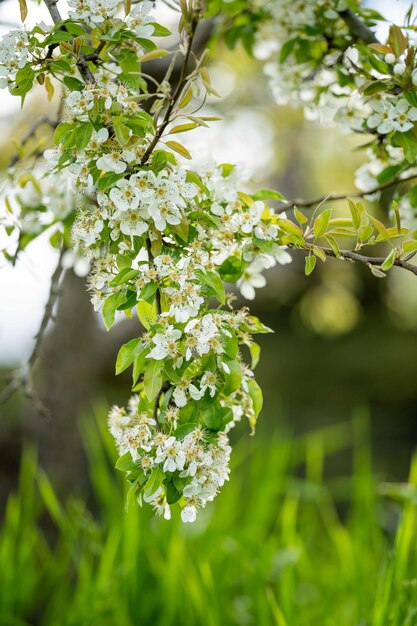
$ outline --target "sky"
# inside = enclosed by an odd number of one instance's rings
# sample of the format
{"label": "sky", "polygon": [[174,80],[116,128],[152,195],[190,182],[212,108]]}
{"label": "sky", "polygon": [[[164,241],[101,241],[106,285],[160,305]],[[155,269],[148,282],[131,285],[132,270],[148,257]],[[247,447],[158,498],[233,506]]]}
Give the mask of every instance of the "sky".
{"label": "sky", "polygon": [[[56,254],[44,237],[31,244],[20,257],[15,267],[6,264],[0,267],[0,364],[14,365],[23,364],[30,354],[33,344],[33,339],[39,327],[49,290],[49,280],[56,263]],[[193,140],[190,147],[198,158],[198,147],[203,145],[218,162],[242,163],[248,174],[257,176],[266,175],[266,166],[271,156],[273,148],[270,141],[270,129],[266,120],[249,109],[239,110],[239,115],[213,125],[210,130],[202,129],[193,133]],[[3,89],[0,100],[0,131],[9,125],[13,117],[13,126],[20,111],[20,101]],[[7,0],[0,4],[0,34],[7,32],[12,25],[18,26],[20,21],[18,0]],[[405,4],[397,0],[379,0],[367,4],[376,8],[394,21],[399,19],[404,13]],[[214,86],[223,94],[233,83],[233,77],[221,63],[214,69]],[[44,21],[49,22],[47,9],[42,6],[29,1],[28,27],[37,22]],[[5,210],[4,203],[0,203],[0,213]],[[60,7],[65,7],[65,3],[61,0]],[[378,33],[382,38],[385,33]],[[31,103],[28,99],[26,106]]]}

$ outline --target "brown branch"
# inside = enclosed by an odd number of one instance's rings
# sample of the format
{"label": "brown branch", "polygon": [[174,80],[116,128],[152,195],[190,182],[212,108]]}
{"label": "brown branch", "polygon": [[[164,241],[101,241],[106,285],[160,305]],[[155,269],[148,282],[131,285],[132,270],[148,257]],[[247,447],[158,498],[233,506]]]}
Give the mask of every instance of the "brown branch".
{"label": "brown branch", "polygon": [[[367,265],[368,267],[373,266],[381,266],[387,257],[372,257],[361,254],[351,250],[340,250],[339,256],[333,249],[306,243],[304,249],[310,252],[314,247],[318,248],[326,254],[326,256],[336,258],[347,259]],[[404,269],[411,272],[417,276],[417,266],[408,262],[408,261],[400,259],[395,259],[393,265]],[[294,246],[289,246],[294,249]]]}
{"label": "brown branch", "polygon": [[[87,84],[95,84],[95,79],[89,67],[86,59],[83,53],[80,50],[78,57],[77,66],[79,70],[82,77]],[[57,0],[44,0],[54,24],[62,23],[63,19],[57,7]]]}
{"label": "brown branch", "polygon": [[375,34],[351,9],[347,9],[339,12],[340,17],[344,20],[349,30],[352,35],[368,44],[375,43],[379,43],[379,42]]}
{"label": "brown branch", "polygon": [[48,297],[39,329],[35,337],[35,342],[30,356],[25,366],[14,371],[9,378],[8,383],[0,395],[0,404],[6,403],[19,388],[23,388],[25,394],[33,403],[38,413],[43,417],[50,418],[50,411],[43,403],[38,394],[35,388],[33,380],[33,370],[40,356],[43,340],[49,323],[53,318],[53,310],[59,294],[59,284],[64,271],[62,264],[62,260],[65,249],[63,246],[60,253],[57,265],[51,277],[50,288]]}
{"label": "brown branch", "polygon": [[276,209],[277,214],[296,206],[298,208],[307,208],[327,202],[346,200],[349,198],[362,198],[384,190],[400,184],[417,178],[417,174],[414,174],[402,179],[395,179],[389,182],[385,183],[370,190],[364,191],[338,194],[322,196],[313,200],[293,199],[285,201],[285,206],[281,206]]}
{"label": "brown branch", "polygon": [[[54,121],[46,116],[42,116],[35,122],[23,137],[20,142],[22,147],[34,136],[39,128],[44,125],[48,125],[55,129],[58,124],[59,120]],[[15,166],[22,156],[17,151],[11,159],[8,167],[10,168]]]}
{"label": "brown branch", "polygon": [[171,115],[181,93],[186,83],[187,73],[188,66],[192,50],[192,48],[198,22],[197,20],[193,19],[190,24],[190,30],[188,34],[188,41],[180,74],[177,85],[165,113],[162,123],[158,128],[153,139],[146,150],[141,161],[141,165],[146,164],[153,151],[161,138],[166,128],[171,120]]}

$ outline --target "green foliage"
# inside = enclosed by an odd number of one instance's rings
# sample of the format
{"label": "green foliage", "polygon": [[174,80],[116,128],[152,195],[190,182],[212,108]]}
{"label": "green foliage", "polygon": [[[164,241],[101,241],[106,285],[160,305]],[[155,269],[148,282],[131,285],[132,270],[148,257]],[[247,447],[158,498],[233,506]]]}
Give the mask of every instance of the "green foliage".
{"label": "green foliage", "polygon": [[[283,434],[268,441],[243,439],[237,444],[233,455],[234,479],[191,527],[184,527],[176,516],[170,523],[154,517],[148,507],[124,506],[126,495],[123,474],[114,475],[115,454],[105,424],[106,410],[98,410],[98,421],[84,420],[81,425],[88,457],[95,512],[94,517],[81,500],[73,495],[62,503],[48,477],[38,467],[34,450],[27,450],[23,456],[17,493],[9,497],[0,536],[0,623],[5,625],[76,626],[176,626],[180,624],[219,626],[254,624],[261,626],[325,626],[361,624],[372,626],[414,626],[417,608],[416,593],[417,563],[417,457],[413,460],[408,484],[377,486],[372,470],[367,421],[358,414],[352,425],[340,425],[294,439]],[[323,467],[327,456],[350,447],[353,438],[353,476],[330,481],[323,478]],[[156,491],[162,477],[155,471],[145,490]],[[176,486],[172,483],[168,497],[175,499]],[[117,466],[126,471],[120,459]]]}

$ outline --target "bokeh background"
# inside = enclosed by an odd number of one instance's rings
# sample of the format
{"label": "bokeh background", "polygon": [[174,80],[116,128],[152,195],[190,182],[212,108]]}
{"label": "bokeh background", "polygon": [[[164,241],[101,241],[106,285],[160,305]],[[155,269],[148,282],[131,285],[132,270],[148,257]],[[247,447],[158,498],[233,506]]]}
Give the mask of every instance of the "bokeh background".
{"label": "bokeh background", "polygon": [[[191,531],[153,521],[142,510],[123,517],[123,490],[106,461],[99,460],[101,445],[112,456],[111,445],[99,432],[105,430],[106,405],[126,402],[129,395],[129,375],[114,377],[114,364],[119,345],[138,333],[138,322],[121,318],[109,334],[91,309],[84,279],[68,271],[62,283],[55,323],[50,329],[35,376],[40,395],[53,414],[50,422],[43,421],[24,398],[17,394],[0,411],[0,507],[9,522],[11,494],[17,491],[23,450],[28,476],[42,468],[41,496],[27,477],[24,519],[39,528],[36,540],[54,543],[73,518],[64,523],[47,493],[53,492],[58,502],[74,501],[82,510],[85,546],[68,543],[55,558],[73,568],[73,552],[104,554],[100,536],[114,523],[134,544],[139,559],[128,571],[139,570],[122,603],[144,604],[145,572],[159,591],[150,607],[108,622],[80,613],[71,622],[49,619],[39,607],[21,609],[17,601],[6,615],[19,614],[20,621],[1,623],[164,624],[333,624],[310,615],[311,621],[297,622],[291,598],[314,598],[313,578],[301,588],[279,574],[297,560],[296,540],[291,534],[291,493],[302,492],[308,501],[326,502],[312,486],[315,479],[335,496],[335,514],[344,524],[351,513],[352,492],[360,504],[366,485],[406,480],[417,438],[417,283],[414,277],[394,268],[385,280],[375,278],[364,268],[330,259],[306,279],[303,254],[293,253],[293,264],[267,271],[268,284],[249,306],[275,333],[261,337],[262,353],[256,376],[264,392],[264,405],[256,437],[249,441],[245,423],[236,434],[236,486],[228,486]],[[208,153],[220,162],[241,162],[250,187],[273,187],[290,197],[307,198],[354,190],[354,171],[366,158],[357,141],[330,125],[306,120],[298,110],[278,107],[273,101],[260,63],[250,59],[243,50],[228,51],[222,44],[213,45],[211,69],[214,86],[224,97],[210,100],[206,108],[224,120],[195,133],[190,148],[197,157]],[[3,266],[0,272],[0,367],[4,375],[27,359],[43,312],[56,255],[44,239],[28,247],[14,268]],[[5,92],[0,97],[1,167],[6,168],[18,142],[39,114],[57,109],[57,102],[48,103],[41,89],[30,96],[23,109]],[[380,519],[380,509],[374,511],[379,531],[369,531],[377,544],[394,529],[399,511],[388,507]],[[356,624],[367,601],[358,597],[344,608],[342,624]],[[396,19],[404,13],[406,3],[382,0],[367,4]],[[18,22],[17,1],[7,0],[0,3],[0,22]],[[323,569],[328,548],[319,545],[320,524],[309,540]],[[203,602],[212,589],[210,609],[192,612],[185,602]],[[269,536],[278,542],[263,562],[258,551]],[[374,207],[375,214],[387,217],[389,190]],[[40,129],[34,142],[47,148],[51,140],[47,126]],[[47,17],[42,8],[33,3],[28,18],[36,22]],[[243,590],[236,581],[248,575],[260,585]],[[388,549],[380,542],[372,567],[376,576],[378,560]],[[164,567],[179,568],[161,589]],[[182,597],[179,578],[188,577],[190,587]],[[224,599],[211,578],[224,582]],[[141,529],[140,539],[130,533],[129,524]],[[334,204],[334,212],[346,212],[346,203]],[[148,555],[144,551],[146,532],[151,533]],[[358,578],[363,584],[371,569],[363,569]],[[50,593],[58,594],[59,570]],[[37,501],[45,501],[47,511],[39,514]],[[303,524],[316,523],[307,511]],[[239,518],[247,522],[246,530],[239,531]],[[176,608],[168,611],[164,602],[173,602]],[[357,554],[370,538],[365,534]],[[212,542],[210,555],[204,542]],[[340,553],[341,564],[349,557]]]}

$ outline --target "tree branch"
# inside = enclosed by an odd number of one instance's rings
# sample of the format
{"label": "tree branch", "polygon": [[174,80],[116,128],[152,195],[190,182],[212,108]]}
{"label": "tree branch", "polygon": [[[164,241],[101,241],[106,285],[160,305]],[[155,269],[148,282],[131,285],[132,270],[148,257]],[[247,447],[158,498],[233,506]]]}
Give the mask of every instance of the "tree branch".
{"label": "tree branch", "polygon": [[195,19],[191,21],[187,45],[181,70],[177,85],[171,99],[170,103],[167,108],[162,123],[158,128],[152,141],[149,145],[142,158],[141,165],[144,165],[148,160],[163,134],[170,121],[171,114],[186,83],[187,71],[188,65],[192,50],[192,47],[198,23]]}
{"label": "tree branch", "polygon": [[[36,120],[33,124],[23,137],[20,142],[22,146],[26,146],[25,145],[36,133],[39,128],[44,125],[48,125],[55,129],[58,124],[59,120],[54,121],[46,116],[43,116]],[[14,167],[20,159],[21,157],[20,153],[17,151],[11,159],[9,164],[9,168]]]}
{"label": "tree branch", "polygon": [[417,173],[401,179],[395,179],[389,182],[385,183],[370,190],[364,191],[338,194],[322,196],[311,200],[295,199],[285,200],[285,205],[277,208],[275,212],[279,213],[283,212],[295,206],[298,208],[310,208],[316,205],[322,204],[326,202],[346,200],[349,198],[362,198],[395,186],[397,185],[417,178]]}
{"label": "tree branch", "polygon": [[[95,79],[89,67],[86,59],[83,53],[80,50],[78,57],[77,66],[79,70],[82,77],[87,84],[95,84]],[[63,19],[57,7],[57,0],[44,0],[54,24],[62,23]]]}
{"label": "tree branch", "polygon": [[[334,250],[330,248],[309,244],[307,242],[304,249],[308,251],[312,251],[314,247],[318,248],[324,252],[328,257],[347,259],[367,265],[368,267],[373,266],[381,266],[387,257],[372,257],[361,254],[351,250],[340,250],[340,255],[338,256]],[[400,259],[395,259],[393,265],[404,269],[411,272],[417,276],[417,266],[408,262],[408,261]],[[294,249],[294,246],[289,246]]]}
{"label": "tree branch", "polygon": [[33,403],[38,413],[42,416],[50,419],[50,411],[42,402],[35,388],[33,380],[33,370],[39,358],[44,337],[49,323],[53,318],[53,310],[59,294],[59,284],[64,271],[62,264],[62,260],[65,249],[63,246],[60,253],[57,265],[52,275],[48,297],[39,329],[35,337],[35,343],[30,356],[25,366],[14,371],[11,375],[8,383],[0,395],[0,404],[6,403],[19,388],[23,388],[25,394]]}
{"label": "tree branch", "polygon": [[348,27],[351,34],[368,44],[375,43],[379,43],[379,42],[375,34],[351,9],[347,9],[339,12],[340,17],[343,19]]}

